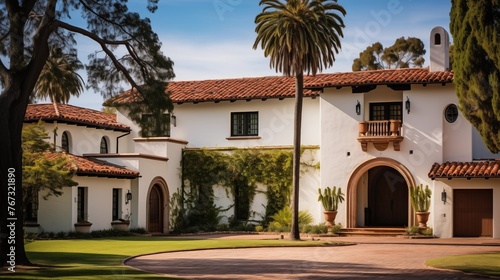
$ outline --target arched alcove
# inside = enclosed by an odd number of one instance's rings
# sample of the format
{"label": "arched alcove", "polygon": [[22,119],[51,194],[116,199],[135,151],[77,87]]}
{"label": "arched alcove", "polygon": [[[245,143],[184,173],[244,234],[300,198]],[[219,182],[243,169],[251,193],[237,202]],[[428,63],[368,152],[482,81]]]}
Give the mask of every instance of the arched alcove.
{"label": "arched alcove", "polygon": [[[360,185],[362,183],[368,184],[367,179],[368,171],[377,167],[389,167],[398,173],[408,188],[415,186],[415,181],[409,170],[402,164],[395,160],[388,158],[375,158],[364,162],[354,169],[349,179],[346,192],[347,217],[346,228],[354,228],[359,226],[358,222],[358,215],[361,215],[358,205],[358,200]],[[413,224],[414,222],[414,213],[408,202],[408,225]]]}

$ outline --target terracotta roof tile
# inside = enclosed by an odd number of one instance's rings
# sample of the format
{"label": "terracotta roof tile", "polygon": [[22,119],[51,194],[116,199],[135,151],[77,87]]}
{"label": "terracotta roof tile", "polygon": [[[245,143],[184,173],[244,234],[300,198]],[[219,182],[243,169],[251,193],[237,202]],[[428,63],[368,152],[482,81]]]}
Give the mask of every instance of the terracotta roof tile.
{"label": "terracotta roof tile", "polygon": [[133,171],[111,163],[93,158],[77,156],[72,154],[60,153],[50,152],[52,153],[47,153],[48,158],[52,159],[63,156],[69,159],[70,165],[70,169],[80,176],[89,176],[104,177],[117,178],[132,179],[136,178],[140,176],[140,172]]}
{"label": "terracotta roof tile", "polygon": [[32,104],[28,105],[25,116],[25,122],[35,122],[41,119],[44,121],[55,121],[72,124],[83,125],[99,128],[126,132],[130,131],[130,127],[117,122],[116,115],[85,108],[64,104],[50,103],[48,104]]}
{"label": "terracotta roof tile", "polygon": [[500,178],[500,160],[495,160],[493,161],[469,162],[447,162],[442,164],[434,163],[428,175],[430,179],[441,178],[450,178],[448,179],[457,178]]}
{"label": "terracotta roof tile", "polygon": [[[175,81],[169,82],[167,90],[170,94],[171,98],[174,103],[222,101],[295,97],[295,77],[272,76],[270,77],[262,77],[195,81]],[[304,77],[305,96],[316,96],[320,93],[319,89],[326,87],[337,87],[371,85],[412,84],[449,83],[453,82],[453,71],[437,72],[430,72],[428,68],[409,68],[407,69],[396,69],[322,74]],[[117,105],[130,103],[141,99],[129,90],[105,102],[106,105]]]}

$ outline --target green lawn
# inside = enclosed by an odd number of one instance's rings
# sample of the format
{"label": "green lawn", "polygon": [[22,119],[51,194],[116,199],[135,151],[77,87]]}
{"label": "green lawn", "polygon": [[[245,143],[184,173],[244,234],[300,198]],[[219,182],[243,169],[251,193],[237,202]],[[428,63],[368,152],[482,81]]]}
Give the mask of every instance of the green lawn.
{"label": "green lawn", "polygon": [[476,254],[446,257],[428,260],[426,263],[429,267],[430,266],[438,268],[456,270],[481,274],[496,276],[500,276],[500,251],[495,253]]}
{"label": "green lawn", "polygon": [[166,278],[157,276],[123,266],[122,261],[128,257],[143,254],[183,250],[217,248],[253,247],[262,246],[325,246],[326,242],[312,241],[264,240],[233,240],[209,239],[199,240],[144,237],[123,237],[119,238],[62,240],[54,240],[36,241],[25,246],[29,257],[32,262],[44,266],[40,268],[17,269],[15,273],[0,273],[0,279],[47,279],[51,278],[64,279],[164,279]]}

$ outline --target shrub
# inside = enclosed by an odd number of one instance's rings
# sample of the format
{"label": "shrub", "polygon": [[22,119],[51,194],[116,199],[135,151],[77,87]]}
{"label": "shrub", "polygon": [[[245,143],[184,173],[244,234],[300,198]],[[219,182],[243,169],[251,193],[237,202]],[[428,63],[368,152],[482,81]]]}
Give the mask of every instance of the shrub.
{"label": "shrub", "polygon": [[[285,232],[290,231],[291,227],[292,213],[291,209],[289,207],[285,207],[272,216],[272,221],[268,227],[268,231],[273,232]],[[299,229],[312,223],[313,219],[311,215],[308,211],[304,210],[299,212],[299,218],[298,216],[299,224]]]}
{"label": "shrub", "polygon": [[406,227],[405,230],[406,235],[410,236],[414,236],[418,234],[420,230],[418,226],[413,226],[411,227]]}

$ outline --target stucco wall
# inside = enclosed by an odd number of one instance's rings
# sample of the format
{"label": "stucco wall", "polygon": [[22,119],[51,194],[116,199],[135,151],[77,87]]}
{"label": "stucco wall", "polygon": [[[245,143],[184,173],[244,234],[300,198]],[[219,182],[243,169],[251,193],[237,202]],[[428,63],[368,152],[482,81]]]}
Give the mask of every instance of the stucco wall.
{"label": "stucco wall", "polygon": [[[100,145],[102,137],[106,136],[108,140],[108,153],[116,153],[116,138],[121,135],[126,134],[123,132],[114,131],[73,125],[69,125],[64,123],[44,123],[44,126],[50,138],[46,140],[52,144],[53,143],[55,138],[56,147],[61,148],[61,140],[63,132],[67,132],[69,137],[70,147],[70,154],[79,155],[93,153],[100,153]],[[57,125],[56,135],[54,129]]]}
{"label": "stucco wall", "polygon": [[[72,179],[78,183],[78,187],[87,187],[88,192],[87,209],[88,220],[93,224],[90,230],[99,230],[111,228],[112,214],[112,189],[116,188],[121,190],[122,195],[120,208],[123,216],[131,211],[130,204],[125,204],[125,195],[130,188],[130,180],[126,179],[120,179],[76,176]],[[77,187],[65,187],[61,196],[57,197],[51,196],[46,200],[42,199],[43,193],[40,194],[39,201],[38,222],[40,226],[39,231],[49,232],[74,231],[74,225],[77,221]]]}
{"label": "stucco wall", "polygon": [[[293,141],[294,101],[293,97],[282,100],[276,99],[243,101],[212,103],[186,104],[176,105],[174,111],[177,118],[177,127],[173,127],[171,137],[178,139],[185,139],[189,141],[188,146],[193,148],[210,147],[246,147],[292,145]],[[252,111],[259,111],[259,133],[260,139],[230,140],[225,139],[231,136],[230,129],[230,118],[231,112],[249,112]],[[318,109],[319,99],[305,98],[303,110],[302,145],[317,145],[319,137],[319,113]]]}

